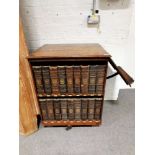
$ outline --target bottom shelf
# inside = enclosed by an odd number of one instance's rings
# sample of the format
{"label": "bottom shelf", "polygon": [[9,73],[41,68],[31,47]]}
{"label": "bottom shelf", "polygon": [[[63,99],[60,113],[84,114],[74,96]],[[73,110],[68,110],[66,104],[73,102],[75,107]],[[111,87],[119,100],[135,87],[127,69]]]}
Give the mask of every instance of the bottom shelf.
{"label": "bottom shelf", "polygon": [[87,121],[89,120],[83,121],[50,121],[46,120],[48,121],[42,121],[42,125],[45,126],[99,126],[101,124],[101,120],[97,120]]}

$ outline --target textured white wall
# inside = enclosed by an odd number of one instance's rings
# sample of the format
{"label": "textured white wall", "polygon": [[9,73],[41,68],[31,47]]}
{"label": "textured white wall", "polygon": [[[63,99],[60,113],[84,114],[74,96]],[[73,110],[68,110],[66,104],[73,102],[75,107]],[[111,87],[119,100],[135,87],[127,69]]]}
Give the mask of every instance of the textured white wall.
{"label": "textured white wall", "polygon": [[[101,33],[97,32],[96,28],[88,28],[86,22],[92,6],[92,0],[33,0],[20,0],[20,13],[23,21],[26,38],[29,49],[32,51],[36,49],[44,44],[49,43],[99,43],[112,55],[114,60],[134,77],[134,0],[97,0],[97,7],[100,11],[101,20],[100,27]],[[110,100],[117,99],[119,88],[126,88],[126,86],[119,77],[111,79],[107,81],[105,98]],[[109,73],[114,71],[109,68]]]}

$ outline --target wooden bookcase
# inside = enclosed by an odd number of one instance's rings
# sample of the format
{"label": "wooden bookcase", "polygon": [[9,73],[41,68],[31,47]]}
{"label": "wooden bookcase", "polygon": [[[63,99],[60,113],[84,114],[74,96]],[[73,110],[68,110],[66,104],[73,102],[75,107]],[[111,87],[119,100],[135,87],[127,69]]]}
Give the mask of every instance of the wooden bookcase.
{"label": "wooden bookcase", "polygon": [[[84,100],[88,100],[88,104],[87,108],[89,105],[89,100],[91,99],[96,101],[97,99],[102,100],[100,115],[101,116],[97,119],[93,118],[94,119],[88,119],[88,118],[83,120],[82,118],[79,120],[72,119],[70,120],[67,116],[66,120],[59,119],[61,120],[56,120],[54,119],[50,120],[49,118],[45,119],[43,117],[43,113],[41,113],[43,126],[79,126],[83,125],[96,126],[100,125],[102,121],[102,116],[104,97],[104,93],[106,81],[106,77],[108,62],[111,56],[98,44],[54,44],[48,44],[43,46],[37,50],[31,53],[28,57],[29,62],[32,70],[34,81],[35,83],[36,81],[36,76],[35,78],[33,67],[36,66],[40,67],[41,66],[82,66],[80,65],[89,66],[104,66],[105,72],[102,76],[103,80],[103,85],[102,92],[100,93],[89,93],[89,91],[86,93],[81,93],[81,91],[78,93],[67,93],[69,92],[63,93],[54,93],[52,92],[47,94],[43,92],[44,93],[39,94],[36,87],[36,93],[38,98],[38,102],[43,99],[43,100],[50,99],[57,99],[61,101],[63,99],[69,100],[71,99],[75,99],[80,100],[81,103],[83,99]],[[80,111],[80,115],[81,117],[82,106],[81,107]],[[48,111],[48,107],[46,107],[47,112]],[[94,110],[94,116],[95,114],[95,108]],[[88,108],[87,110],[87,115],[88,113]],[[40,106],[41,112],[42,110]],[[73,81],[75,80],[74,78]],[[52,90],[52,85],[51,88]],[[75,113],[75,108],[74,111]]]}

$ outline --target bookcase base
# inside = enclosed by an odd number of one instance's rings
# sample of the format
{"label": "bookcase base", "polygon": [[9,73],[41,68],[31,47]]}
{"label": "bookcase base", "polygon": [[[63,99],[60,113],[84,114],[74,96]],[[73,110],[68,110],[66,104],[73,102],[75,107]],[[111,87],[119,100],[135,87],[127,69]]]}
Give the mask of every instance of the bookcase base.
{"label": "bookcase base", "polygon": [[42,125],[45,126],[99,126],[101,124],[101,120],[97,120],[91,121],[85,120],[87,121],[42,121]]}

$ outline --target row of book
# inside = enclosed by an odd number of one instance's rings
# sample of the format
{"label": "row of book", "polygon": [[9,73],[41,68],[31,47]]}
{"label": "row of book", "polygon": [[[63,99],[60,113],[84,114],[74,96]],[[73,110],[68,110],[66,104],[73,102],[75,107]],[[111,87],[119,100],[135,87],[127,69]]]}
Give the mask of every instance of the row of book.
{"label": "row of book", "polygon": [[85,94],[102,94],[105,81],[106,69],[106,65],[81,65],[77,66],[32,66],[37,92],[40,95],[47,94],[45,95],[58,94],[80,94],[78,93]]}
{"label": "row of book", "polygon": [[103,100],[102,98],[67,98],[63,99],[39,99],[40,108],[42,115],[42,119],[45,120],[84,120],[100,120],[102,110],[102,106]]}

